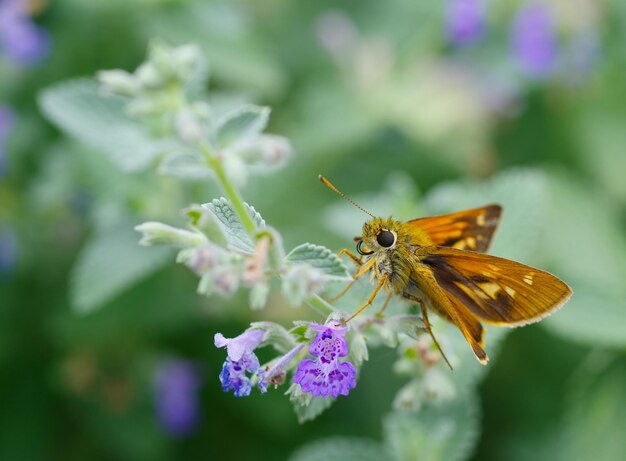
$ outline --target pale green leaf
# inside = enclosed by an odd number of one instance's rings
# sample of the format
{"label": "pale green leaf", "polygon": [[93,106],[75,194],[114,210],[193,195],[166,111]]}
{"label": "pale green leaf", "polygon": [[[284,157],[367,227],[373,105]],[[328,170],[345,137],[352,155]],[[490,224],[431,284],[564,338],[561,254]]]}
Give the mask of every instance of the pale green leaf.
{"label": "pale green leaf", "polygon": [[286,257],[287,263],[296,264],[307,264],[322,271],[325,275],[328,281],[348,281],[352,279],[345,264],[332,251],[325,247],[307,243],[295,247]]}
{"label": "pale green leaf", "polygon": [[215,135],[216,144],[219,149],[225,149],[239,141],[243,141],[260,134],[266,127],[269,119],[270,109],[267,107],[260,107],[251,105],[247,105],[227,114],[218,120]]}
{"label": "pale green leaf", "polygon": [[96,81],[92,79],[78,79],[61,83],[48,88],[40,94],[39,103],[45,115],[55,124],[71,136],[104,153],[122,169],[128,171],[136,171],[146,168],[155,157],[167,149],[165,142],[153,138],[141,123],[129,117],[124,110],[125,102],[123,98],[102,93]]}
{"label": "pale green leaf", "polygon": [[312,442],[300,448],[290,456],[289,461],[332,461],[336,460],[347,461],[386,461],[391,459],[380,443],[365,439],[341,437],[333,437]]}
{"label": "pale green leaf", "polygon": [[[233,250],[248,254],[254,253],[255,249],[254,243],[244,228],[236,214],[227,199],[221,198],[212,200],[214,201],[201,205],[209,210],[216,216],[222,227],[229,248]],[[250,205],[244,204],[249,214],[252,218],[257,228],[262,229],[266,227],[265,222],[259,213]]]}
{"label": "pale green leaf", "polygon": [[559,460],[565,461],[610,460],[626,460],[626,417],[626,385],[626,361],[622,358],[614,358],[606,354],[596,352],[591,354],[573,377],[568,396],[561,441]]}
{"label": "pale green leaf", "polygon": [[145,248],[137,244],[137,235],[134,231],[132,223],[124,221],[115,227],[101,231],[92,237],[81,251],[71,276],[71,297],[73,308],[82,313],[91,312],[139,281],[162,267],[172,256],[171,249],[164,247]]}
{"label": "pale green leaf", "polygon": [[478,438],[480,426],[479,415],[479,404],[476,396],[471,393],[465,396],[437,403],[430,402],[422,405],[419,411],[415,412],[396,411],[386,418],[384,424],[385,442],[388,449],[395,461],[460,461],[468,458],[472,453]]}

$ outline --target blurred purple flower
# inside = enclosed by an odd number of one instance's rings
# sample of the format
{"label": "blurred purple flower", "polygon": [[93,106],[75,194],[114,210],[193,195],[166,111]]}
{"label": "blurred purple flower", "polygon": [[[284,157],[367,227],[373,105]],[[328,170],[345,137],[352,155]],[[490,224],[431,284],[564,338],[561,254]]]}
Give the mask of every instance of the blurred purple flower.
{"label": "blurred purple flower", "polygon": [[486,10],[485,5],[485,0],[447,0],[446,23],[446,32],[449,40],[456,45],[461,46],[470,45],[479,41],[482,37],[485,31]]}
{"label": "blurred purple flower", "polygon": [[50,44],[50,39],[47,31],[34,23],[29,14],[27,0],[0,0],[0,52],[5,55],[10,62],[19,67],[24,67],[37,64],[48,55]]}
{"label": "blurred purple flower", "polygon": [[522,4],[515,16],[512,31],[512,52],[516,61],[523,73],[535,78],[541,78],[550,75],[556,68],[559,50],[553,15],[546,4],[538,2]]}
{"label": "blurred purple flower", "polygon": [[350,361],[339,362],[339,357],[345,357],[348,353],[348,344],[344,336],[347,331],[347,327],[311,324],[310,327],[318,332],[311,344],[309,350],[310,354],[316,357],[316,360],[306,359],[299,363],[293,381],[301,386],[302,392],[310,392],[313,396],[334,397],[341,395],[348,395],[350,389],[356,387],[356,369]]}
{"label": "blurred purple flower", "polygon": [[265,333],[263,330],[251,330],[243,333],[235,338],[230,339],[224,337],[221,333],[217,333],[214,338],[215,347],[221,348],[226,347],[227,351],[227,357],[219,377],[222,384],[223,391],[227,392],[233,389],[235,397],[249,396],[251,392],[252,386],[251,380],[247,373],[253,374],[258,372],[259,381],[259,387],[262,393],[266,393],[266,383],[263,377],[264,370],[259,370],[259,360],[253,351],[258,347],[263,340]]}
{"label": "blurred purple flower", "polygon": [[201,384],[201,380],[197,368],[189,361],[177,359],[171,359],[163,362],[158,368],[155,379],[155,401],[158,420],[163,429],[169,434],[175,436],[184,436],[193,432],[199,423],[200,417],[200,408],[198,400],[198,392]]}
{"label": "blurred purple flower", "polygon": [[5,106],[0,106],[0,177],[1,179],[4,175],[6,167],[6,159],[5,144],[9,134],[13,126],[14,122],[14,113],[9,107]]}

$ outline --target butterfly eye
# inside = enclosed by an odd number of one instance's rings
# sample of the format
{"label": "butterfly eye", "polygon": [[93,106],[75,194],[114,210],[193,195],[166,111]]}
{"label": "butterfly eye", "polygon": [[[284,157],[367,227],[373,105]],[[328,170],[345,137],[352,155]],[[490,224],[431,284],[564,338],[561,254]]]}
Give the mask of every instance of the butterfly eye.
{"label": "butterfly eye", "polygon": [[373,251],[365,252],[362,248],[363,241],[361,240],[359,240],[356,247],[357,248],[357,252],[362,255],[369,255],[373,254]]}
{"label": "butterfly eye", "polygon": [[379,245],[385,248],[390,248],[395,243],[396,237],[391,231],[387,230],[382,230],[378,235],[377,237],[377,241]]}

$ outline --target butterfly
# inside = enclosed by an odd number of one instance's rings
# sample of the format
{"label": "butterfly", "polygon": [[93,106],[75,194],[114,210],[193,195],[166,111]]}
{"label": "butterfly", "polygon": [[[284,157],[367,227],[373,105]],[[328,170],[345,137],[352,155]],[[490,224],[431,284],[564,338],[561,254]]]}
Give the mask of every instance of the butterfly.
{"label": "butterfly", "polygon": [[572,291],[568,285],[552,274],[511,260],[486,254],[501,217],[502,207],[495,204],[439,216],[418,218],[405,222],[394,219],[376,217],[358,205],[320,175],[322,182],[372,218],[363,224],[362,235],[355,238],[358,256],[346,248],[340,251],[337,256],[347,255],[357,267],[352,281],[331,302],[346,293],[361,276],[369,274],[376,287],[368,300],[345,321],[347,323],[370,305],[381,291],[386,292],[387,297],[379,313],[383,312],[394,295],[419,304],[425,327],[447,363],[452,368],[432,331],[428,316],[429,310],[458,327],[480,364],[487,364],[489,359],[484,346],[484,324],[515,327],[537,322],[555,311],[571,297]]}

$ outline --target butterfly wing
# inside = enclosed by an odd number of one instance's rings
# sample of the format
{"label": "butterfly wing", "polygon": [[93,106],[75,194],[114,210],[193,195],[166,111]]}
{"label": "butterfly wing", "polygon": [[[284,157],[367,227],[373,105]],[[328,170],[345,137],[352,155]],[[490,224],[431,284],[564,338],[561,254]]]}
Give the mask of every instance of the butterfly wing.
{"label": "butterfly wing", "polygon": [[513,327],[536,322],[553,312],[566,302],[572,294],[571,288],[552,274],[506,259],[480,253],[443,247],[436,247],[420,260],[431,269],[438,284],[446,293],[449,299],[457,306],[461,305],[479,320],[486,323]]}
{"label": "butterfly wing", "polygon": [[488,250],[490,242],[499,222],[502,210],[501,206],[493,204],[483,207],[439,216],[418,218],[407,222],[409,229],[413,228],[416,232],[424,231],[435,245],[460,249],[465,249],[480,252],[484,252]]}

